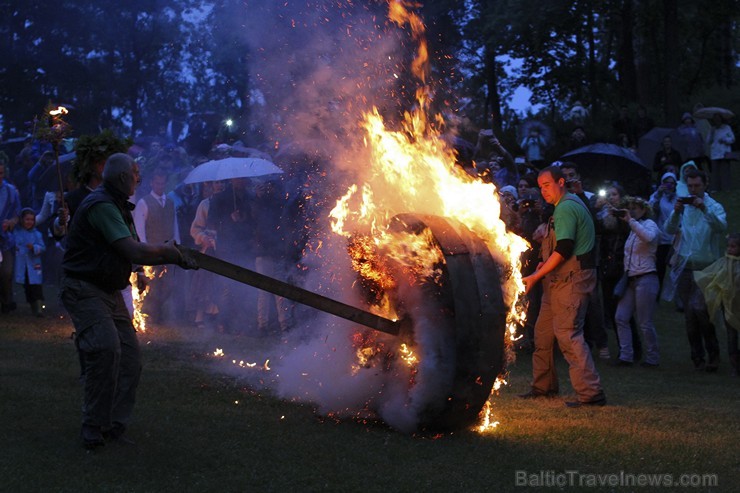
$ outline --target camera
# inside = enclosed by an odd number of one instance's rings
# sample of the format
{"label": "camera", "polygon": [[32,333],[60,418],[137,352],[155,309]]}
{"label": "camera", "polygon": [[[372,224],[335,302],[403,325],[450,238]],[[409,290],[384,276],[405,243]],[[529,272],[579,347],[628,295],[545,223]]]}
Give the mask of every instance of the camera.
{"label": "camera", "polygon": [[521,207],[531,208],[535,206],[535,200],[533,199],[527,198],[529,199],[522,199],[518,201],[518,205]]}
{"label": "camera", "polygon": [[606,189],[602,189],[598,190],[598,196],[601,197],[606,197]]}
{"label": "camera", "polygon": [[688,196],[686,197],[678,197],[678,202],[685,205],[692,205],[696,197],[694,196]]}
{"label": "camera", "polygon": [[623,218],[626,217],[628,211],[626,210],[628,209],[613,209],[612,212],[613,215],[619,218]]}

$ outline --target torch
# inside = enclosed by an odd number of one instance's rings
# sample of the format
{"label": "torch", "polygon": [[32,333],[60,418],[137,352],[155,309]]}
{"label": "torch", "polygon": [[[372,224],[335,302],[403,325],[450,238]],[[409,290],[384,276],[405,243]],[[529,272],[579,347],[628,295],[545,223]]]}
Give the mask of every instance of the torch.
{"label": "torch", "polygon": [[[55,158],[60,196],[60,204],[62,209],[66,209],[64,194],[64,185],[60,161],[59,160],[59,148],[60,144],[71,132],[71,126],[62,118],[69,113],[66,107],[60,106],[55,107],[50,102],[45,111],[46,118],[39,119],[35,128],[35,137],[42,141],[49,142],[52,146]],[[64,225],[60,220],[60,227],[64,232],[66,229],[66,221]]]}

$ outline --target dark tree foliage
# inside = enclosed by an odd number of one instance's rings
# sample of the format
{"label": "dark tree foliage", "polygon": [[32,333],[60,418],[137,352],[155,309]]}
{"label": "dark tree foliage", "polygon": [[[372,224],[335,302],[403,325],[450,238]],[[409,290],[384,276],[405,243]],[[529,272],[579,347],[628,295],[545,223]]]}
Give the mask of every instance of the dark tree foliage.
{"label": "dark tree foliage", "polygon": [[[69,121],[79,135],[113,127],[134,134],[158,134],[171,114],[183,119],[192,113],[234,117],[239,132],[268,138],[266,126],[281,127],[274,114],[291,112],[291,89],[306,88],[314,74],[312,65],[340,61],[347,41],[362,49],[377,40],[355,28],[377,28],[386,36],[394,31],[384,19],[385,1],[311,0],[129,0],[125,2],[68,0],[7,0],[0,3],[0,111],[6,136],[20,135],[31,131],[26,125],[49,102],[70,105]],[[740,13],[739,0],[544,0],[536,3],[513,0],[443,0],[423,2],[418,11],[424,16],[433,68],[429,78],[434,85],[433,109],[451,116],[462,133],[489,126],[498,132],[512,132],[518,117],[511,112],[509,101],[516,87],[525,86],[533,91],[532,101],[545,107],[538,117],[556,125],[577,99],[590,107],[593,130],[598,134],[600,122],[608,122],[621,104],[646,106],[657,124],[675,125],[677,117],[698,102],[736,108],[740,101],[737,90]],[[303,49],[300,36],[324,37],[327,28],[337,34],[319,58]],[[403,102],[413,95],[411,78],[398,67],[399,85],[389,99]],[[353,12],[377,13],[373,25],[353,26]],[[301,24],[292,13],[315,15],[313,22]],[[264,68],[277,57],[285,62],[282,70]],[[276,14],[270,26],[261,21],[267,12]],[[265,75],[277,76],[278,85],[265,84]]]}

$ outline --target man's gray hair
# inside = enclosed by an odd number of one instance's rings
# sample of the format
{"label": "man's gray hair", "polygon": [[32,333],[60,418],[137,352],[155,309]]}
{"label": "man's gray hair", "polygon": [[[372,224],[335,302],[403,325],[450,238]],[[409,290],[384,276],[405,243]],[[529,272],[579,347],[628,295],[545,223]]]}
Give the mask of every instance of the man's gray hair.
{"label": "man's gray hair", "polygon": [[130,171],[135,160],[127,154],[123,153],[115,153],[108,158],[104,166],[102,174],[103,181],[108,182],[114,182],[119,177],[121,173]]}

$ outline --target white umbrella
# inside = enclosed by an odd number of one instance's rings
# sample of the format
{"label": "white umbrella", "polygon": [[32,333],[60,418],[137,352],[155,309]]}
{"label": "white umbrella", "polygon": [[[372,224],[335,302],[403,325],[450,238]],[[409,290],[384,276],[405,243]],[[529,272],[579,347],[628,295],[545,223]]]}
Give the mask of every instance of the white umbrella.
{"label": "white umbrella", "polygon": [[187,184],[209,181],[218,181],[236,178],[249,178],[284,173],[281,169],[268,160],[257,158],[228,157],[228,158],[206,162],[198,166],[190,172],[183,182]]}
{"label": "white umbrella", "polygon": [[728,121],[734,117],[734,113],[727,109],[719,107],[705,107],[698,109],[692,114],[695,119],[711,119],[715,114],[719,114],[723,119]]}

